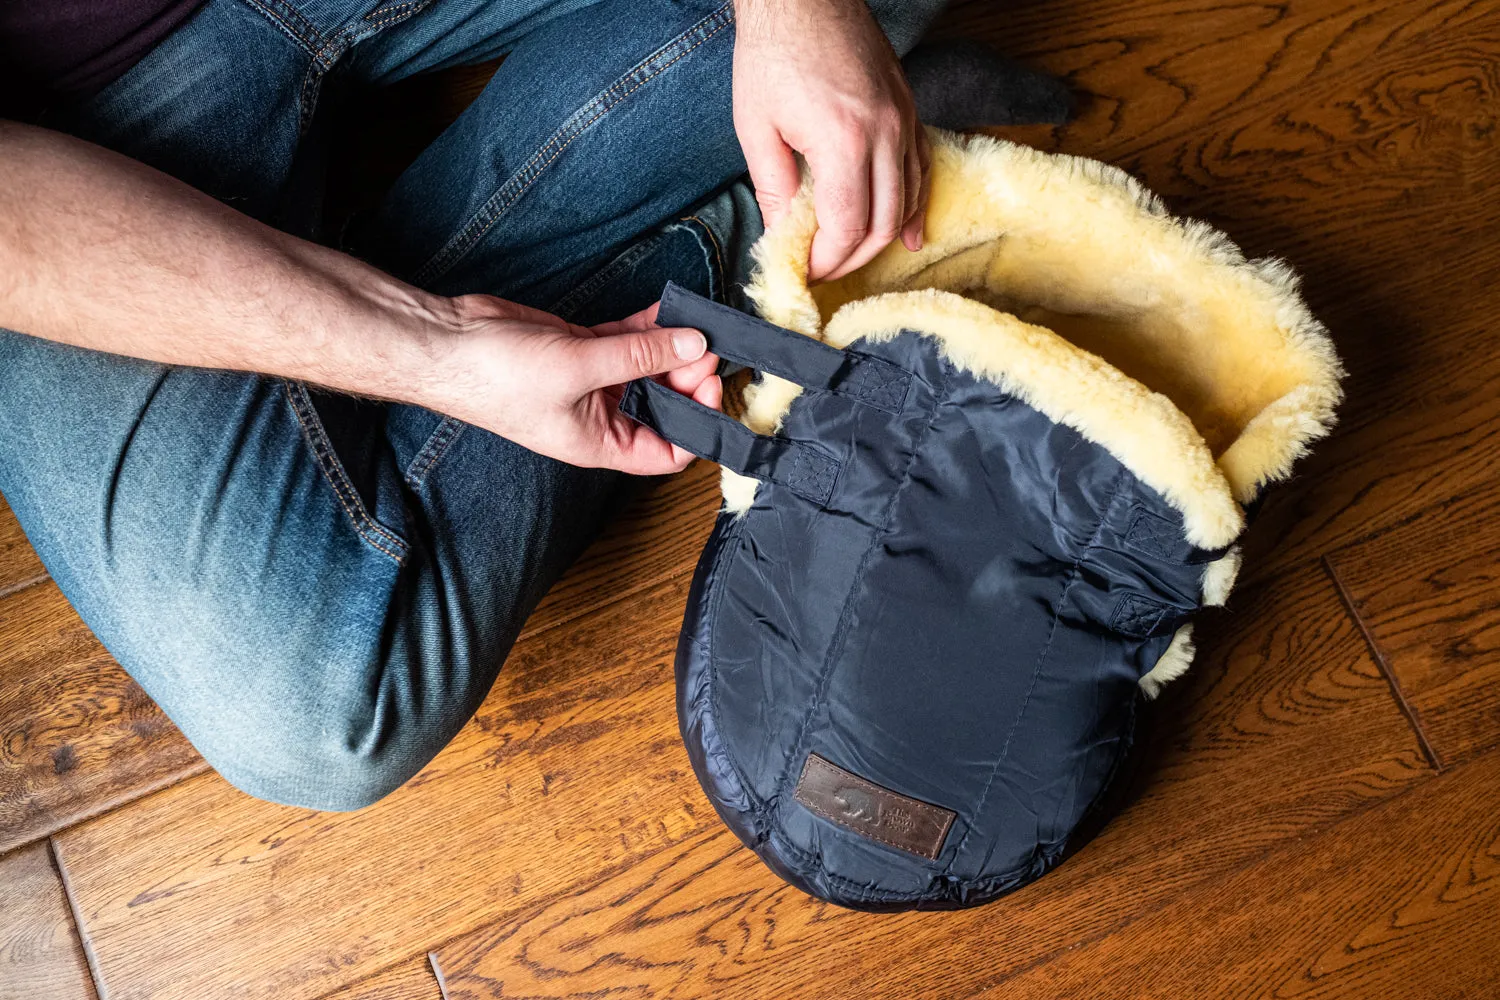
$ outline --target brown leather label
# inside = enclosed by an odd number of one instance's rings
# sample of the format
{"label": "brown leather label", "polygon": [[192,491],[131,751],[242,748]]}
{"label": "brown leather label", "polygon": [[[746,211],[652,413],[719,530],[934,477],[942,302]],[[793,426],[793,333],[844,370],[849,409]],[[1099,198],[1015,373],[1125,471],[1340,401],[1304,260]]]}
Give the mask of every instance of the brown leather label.
{"label": "brown leather label", "polygon": [[929,859],[935,859],[956,816],[954,811],[902,795],[863,779],[814,753],[808,757],[795,791],[795,799],[816,814],[857,834]]}

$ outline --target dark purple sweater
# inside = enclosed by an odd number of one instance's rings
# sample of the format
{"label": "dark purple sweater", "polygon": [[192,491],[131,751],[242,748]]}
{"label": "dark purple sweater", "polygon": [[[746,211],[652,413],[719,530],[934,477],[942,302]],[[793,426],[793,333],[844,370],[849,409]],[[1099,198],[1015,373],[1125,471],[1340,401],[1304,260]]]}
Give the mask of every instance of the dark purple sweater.
{"label": "dark purple sweater", "polygon": [[94,93],[125,72],[196,10],[204,0],[0,0],[0,114],[25,114],[56,100]]}

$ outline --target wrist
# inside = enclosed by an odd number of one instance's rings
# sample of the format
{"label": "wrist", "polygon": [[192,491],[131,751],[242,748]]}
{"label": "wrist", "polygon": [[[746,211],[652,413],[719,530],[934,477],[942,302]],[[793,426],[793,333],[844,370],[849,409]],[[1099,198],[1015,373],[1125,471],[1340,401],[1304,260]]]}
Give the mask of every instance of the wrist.
{"label": "wrist", "polygon": [[358,305],[347,313],[355,327],[351,342],[359,345],[359,357],[349,370],[355,384],[341,387],[352,392],[448,412],[452,383],[463,368],[456,358],[465,342],[462,301],[424,291],[374,270],[360,279],[354,293]]}

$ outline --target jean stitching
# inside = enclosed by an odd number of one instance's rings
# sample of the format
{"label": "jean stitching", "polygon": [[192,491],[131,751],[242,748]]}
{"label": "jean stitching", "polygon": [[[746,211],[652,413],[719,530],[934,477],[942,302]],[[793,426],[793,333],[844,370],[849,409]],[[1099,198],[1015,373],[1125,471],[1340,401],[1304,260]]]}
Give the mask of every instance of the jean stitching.
{"label": "jean stitching", "polygon": [[405,476],[408,485],[415,490],[421,488],[428,474],[463,429],[464,424],[454,418],[445,416],[437,428],[424,444],[422,448],[414,459]]}
{"label": "jean stitching", "polygon": [[378,8],[366,14],[363,19],[378,24],[388,23],[389,16],[398,16],[408,8],[423,6],[431,0],[407,0],[401,3]]}
{"label": "jean stitching", "polygon": [[242,0],[245,4],[272,22],[272,24],[313,56],[326,41],[312,24],[291,6],[278,0]]}
{"label": "jean stitching", "polygon": [[[566,124],[554,134],[512,180],[493,197],[464,229],[418,273],[417,283],[429,281],[450,269],[480,241],[504,214],[575,140],[622,101],[714,36],[729,20],[723,20],[692,45],[646,75],[641,76],[644,67],[701,29],[730,6],[726,4],[662,50],[658,51],[585,105],[583,111],[599,105],[597,113],[581,123],[573,125]],[[558,141],[562,142],[543,163],[537,164],[536,160]],[[519,183],[519,187],[507,195],[506,188]],[[629,89],[614,93],[633,81]]]}
{"label": "jean stitching", "polygon": [[1083,564],[1098,545],[1108,518],[1109,511],[1120,494],[1126,473],[1122,471],[1117,476],[1092,534],[1072,566],[1059,596],[1057,605],[1051,620],[1046,641],[1036,662],[1020,707],[1012,723],[997,759],[991,770],[972,814],[975,820],[968,824],[944,871],[950,873],[959,860],[975,825],[982,820],[982,811],[1001,765],[1008,759],[1008,752],[1016,732],[1024,718],[1040,674],[1050,654],[1065,604],[1079,577]]}
{"label": "jean stitching", "polygon": [[[288,402],[319,467],[356,531],[368,544],[400,564],[404,563],[406,543],[379,524],[369,513],[353,488],[312,408],[304,387],[285,381],[284,386]],[[388,548],[376,539],[382,539],[397,551]]]}
{"label": "jean stitching", "polygon": [[308,440],[321,469],[333,488],[337,497],[359,533],[376,548],[400,562],[402,558],[384,547],[367,533],[379,536],[399,549],[405,547],[403,542],[389,533],[370,516],[349,481],[305,393],[305,389],[288,385],[287,389],[294,413]]}
{"label": "jean stitching", "polygon": [[[712,38],[733,20],[732,3],[726,3],[669,43],[654,52],[625,75],[589,101],[553,134],[521,169],[486,202],[452,239],[419,269],[413,280],[417,285],[425,285],[450,270],[475,246],[563,152],[580,136],[628,97]],[[702,37],[652,70],[647,68],[700,32]],[[579,116],[598,108],[596,112],[582,122],[575,121]]]}
{"label": "jean stitching", "polygon": [[[363,19],[366,24],[352,23],[346,25],[330,37],[321,40],[321,46],[312,52],[312,60],[299,92],[299,130],[305,132],[311,121],[323,78],[353,45],[377,33],[386,26],[406,19],[428,6],[433,0],[411,0],[392,7],[380,7],[366,14]],[[390,15],[377,20],[370,20],[386,14]]]}
{"label": "jean stitching", "polygon": [[590,301],[592,295],[617,275],[650,253],[658,241],[658,237],[652,237],[635,244],[600,270],[574,287],[568,292],[549,306],[547,311],[571,321],[571,313]]}
{"label": "jean stitching", "polygon": [[717,291],[718,294],[709,296],[717,300],[727,296],[726,277],[724,273],[723,252],[722,246],[710,226],[696,215],[690,215],[681,220],[696,222],[707,236],[712,245],[713,251],[711,255],[713,262],[713,269],[717,279],[715,287],[711,288],[711,292]]}

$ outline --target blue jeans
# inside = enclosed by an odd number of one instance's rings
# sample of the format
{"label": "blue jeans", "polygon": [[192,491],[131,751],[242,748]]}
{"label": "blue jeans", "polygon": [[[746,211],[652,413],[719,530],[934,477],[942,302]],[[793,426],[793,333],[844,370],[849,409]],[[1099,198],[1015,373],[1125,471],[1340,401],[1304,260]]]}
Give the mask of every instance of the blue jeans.
{"label": "blue jeans", "polygon": [[[356,809],[407,781],[453,737],[486,695],[528,613],[629,490],[623,476],[554,462],[490,433],[415,406],[371,404],[270,377],[151,364],[58,345],[0,329],[0,488],[58,585],[104,644],[225,778],[256,797],[319,808]],[[508,55],[483,94],[408,169],[376,210],[347,235],[353,249],[393,273],[439,293],[490,292],[590,323],[621,317],[654,301],[667,278],[721,299],[732,292],[746,228],[758,224],[743,184],[724,190],[745,168],[730,122],[733,9],[730,0],[212,0],[125,76],[51,124],[161,168],[253,216],[317,239],[329,107],[413,74]],[[897,48],[909,48],[942,3],[891,0],[873,5]]]}

